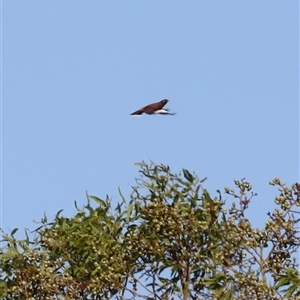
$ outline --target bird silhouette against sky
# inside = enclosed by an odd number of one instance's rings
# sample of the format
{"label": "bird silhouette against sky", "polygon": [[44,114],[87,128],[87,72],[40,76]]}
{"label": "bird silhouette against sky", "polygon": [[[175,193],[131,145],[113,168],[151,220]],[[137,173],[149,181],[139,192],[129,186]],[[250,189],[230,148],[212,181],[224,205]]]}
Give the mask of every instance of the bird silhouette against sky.
{"label": "bird silhouette against sky", "polygon": [[153,103],[146,106],[130,114],[134,116],[139,116],[145,113],[149,115],[156,114],[171,115],[175,115],[175,113],[170,113],[168,109],[163,109],[163,107],[170,101],[166,99],[164,99],[159,102]]}

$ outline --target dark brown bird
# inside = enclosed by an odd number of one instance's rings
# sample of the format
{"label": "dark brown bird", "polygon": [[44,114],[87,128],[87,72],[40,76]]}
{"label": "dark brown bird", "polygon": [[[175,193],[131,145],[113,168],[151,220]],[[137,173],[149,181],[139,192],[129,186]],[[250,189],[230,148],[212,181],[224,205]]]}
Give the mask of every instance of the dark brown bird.
{"label": "dark brown bird", "polygon": [[163,107],[170,101],[166,99],[164,99],[159,102],[153,103],[146,106],[130,114],[133,115],[141,115],[144,113],[149,114],[147,115],[158,114],[169,115],[173,115],[176,113],[169,113],[168,109],[163,109]]}

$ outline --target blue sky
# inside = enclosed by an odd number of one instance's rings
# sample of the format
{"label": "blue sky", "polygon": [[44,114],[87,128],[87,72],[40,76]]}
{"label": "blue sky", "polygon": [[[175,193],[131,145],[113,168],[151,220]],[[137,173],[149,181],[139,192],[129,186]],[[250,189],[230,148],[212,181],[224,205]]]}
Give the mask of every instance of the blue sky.
{"label": "blue sky", "polygon": [[[38,226],[31,221],[42,219],[44,212],[51,218],[61,208],[70,217],[75,213],[74,200],[82,207],[86,202],[85,192],[102,198],[109,194],[115,203],[119,200],[118,187],[128,196],[139,170],[133,163],[144,160],[169,165],[174,173],[185,167],[200,177],[209,177],[204,185],[214,197],[218,189],[233,185],[233,180],[244,178],[250,180],[259,196],[254,199],[247,216],[259,226],[267,219],[266,213],[274,208],[273,201],[276,190],[267,183],[277,175],[289,184],[299,179],[299,1],[269,1],[265,0],[207,1],[77,1],[7,1],[2,1],[2,157],[1,226],[6,232],[16,227],[33,229]],[[149,103],[158,101],[164,98],[170,99],[168,106],[177,116],[153,116],[131,117],[130,113]]]}

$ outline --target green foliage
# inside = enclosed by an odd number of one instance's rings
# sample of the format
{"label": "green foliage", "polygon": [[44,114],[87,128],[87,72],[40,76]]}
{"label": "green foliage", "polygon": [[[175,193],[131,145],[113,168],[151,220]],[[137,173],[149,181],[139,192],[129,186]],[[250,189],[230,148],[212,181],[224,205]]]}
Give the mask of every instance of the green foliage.
{"label": "green foliage", "polygon": [[0,299],[133,299],[137,298],[166,300],[175,299],[300,299],[300,279],[294,254],[298,251],[300,243],[297,227],[299,221],[300,185],[295,183],[290,189],[277,178],[270,183],[279,188],[279,196],[274,200],[278,207],[274,212],[270,212],[263,229],[255,229],[246,217],[246,212],[255,194],[250,183],[243,180],[235,180],[237,191],[227,187],[224,192],[238,200],[228,208],[219,191],[217,197],[213,197],[202,185],[205,179],[201,180],[195,175],[184,169],[178,174],[173,174],[168,166],[142,163],[138,163],[141,175],[137,180],[128,201],[119,190],[121,200],[114,209],[109,198],[103,199],[87,195],[87,205],[80,210],[75,202],[77,213],[73,218],[63,217],[60,210],[50,224],[44,216],[41,226],[35,230],[35,237],[31,240],[26,232],[26,240],[17,240],[14,236],[16,229],[9,234],[2,233],[5,247],[1,249],[0,264]]}

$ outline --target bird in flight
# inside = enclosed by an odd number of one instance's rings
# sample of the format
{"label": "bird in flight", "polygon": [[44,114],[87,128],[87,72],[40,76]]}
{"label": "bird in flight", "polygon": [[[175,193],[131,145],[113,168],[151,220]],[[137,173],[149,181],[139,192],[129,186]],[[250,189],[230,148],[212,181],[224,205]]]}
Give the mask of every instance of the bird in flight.
{"label": "bird in flight", "polygon": [[163,109],[163,107],[170,101],[166,99],[164,99],[159,102],[153,103],[146,106],[130,114],[133,115],[141,115],[144,113],[148,114],[149,115],[156,114],[171,115],[175,115],[175,113],[170,113],[168,109]]}

